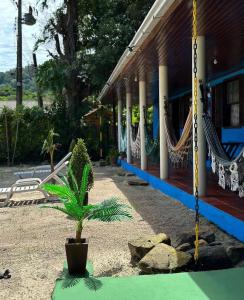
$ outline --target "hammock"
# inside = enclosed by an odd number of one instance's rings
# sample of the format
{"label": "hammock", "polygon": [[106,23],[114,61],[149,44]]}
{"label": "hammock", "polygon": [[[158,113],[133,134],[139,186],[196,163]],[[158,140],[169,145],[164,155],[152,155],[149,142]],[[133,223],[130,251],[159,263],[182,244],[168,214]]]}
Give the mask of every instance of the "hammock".
{"label": "hammock", "polygon": [[124,129],[121,125],[121,129],[120,144],[120,149],[121,147],[120,151],[125,152],[126,152],[127,146],[127,133],[126,126]]}
{"label": "hammock", "polygon": [[178,143],[174,134],[170,129],[173,126],[170,126],[167,115],[166,113],[164,119],[164,124],[165,130],[168,149],[169,155],[169,159],[173,167],[187,167],[190,160],[192,156],[192,108],[191,108],[188,114],[188,116],[181,136]]}
{"label": "hammock", "polygon": [[238,156],[234,160],[230,160],[226,154],[220,142],[215,128],[210,117],[205,113],[203,116],[203,127],[208,145],[209,149],[209,155],[211,160],[211,164],[212,172],[218,174],[219,178],[218,183],[223,189],[230,188],[231,191],[239,192],[239,197],[244,197],[244,147]]}
{"label": "hammock", "polygon": [[157,128],[156,133],[157,131],[157,136],[156,138],[152,138],[148,132],[146,123],[145,125],[145,140],[146,138],[145,147],[146,153],[148,157],[152,162],[157,163],[160,161],[159,148],[159,137],[158,139],[159,128]]}
{"label": "hammock", "polygon": [[141,144],[140,137],[140,127],[139,125],[138,130],[136,135],[133,139],[133,135],[132,133],[130,134],[131,150],[132,156],[135,158],[140,159],[140,154],[141,156],[140,149],[141,147],[140,142]]}

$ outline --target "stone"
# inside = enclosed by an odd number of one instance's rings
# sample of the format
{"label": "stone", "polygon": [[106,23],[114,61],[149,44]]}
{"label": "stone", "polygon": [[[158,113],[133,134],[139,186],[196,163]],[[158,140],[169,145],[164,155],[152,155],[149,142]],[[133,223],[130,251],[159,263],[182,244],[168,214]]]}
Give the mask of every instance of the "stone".
{"label": "stone", "polygon": [[131,177],[136,175],[133,173],[126,173],[125,176],[127,177]]}
{"label": "stone", "polygon": [[212,232],[206,231],[202,231],[204,232],[200,232],[199,236],[201,240],[202,239],[205,240],[207,243],[211,243],[215,241],[215,234]]}
{"label": "stone", "polygon": [[189,243],[184,243],[182,244],[175,249],[178,251],[186,251],[192,249],[192,245]]}
{"label": "stone", "polygon": [[222,244],[222,243],[218,241],[215,241],[210,243],[209,242],[209,246],[223,245]]}
{"label": "stone", "polygon": [[105,160],[100,160],[99,163],[100,168],[101,167],[109,165],[108,164]]}
{"label": "stone", "polygon": [[206,246],[208,245],[207,241],[206,241],[203,239],[199,239],[199,247]]}
{"label": "stone", "polygon": [[237,265],[236,263],[235,267],[242,267],[243,269],[244,265],[244,260],[240,261]]}
{"label": "stone", "polygon": [[[221,245],[211,246],[207,245],[209,246],[205,246],[199,247],[199,255],[198,262],[201,270],[214,270],[228,268],[232,266],[232,262],[231,261],[227,255],[225,248]],[[188,254],[194,255],[195,248],[190,250],[186,252],[190,253]]]}
{"label": "stone", "polygon": [[157,245],[157,244],[162,243],[170,244],[170,239],[167,235],[163,233],[160,233],[156,235],[148,235],[128,242],[128,246],[131,254],[131,260],[132,264],[134,264],[141,260],[151,249]]}
{"label": "stone", "polygon": [[[176,248],[182,244],[186,243],[190,243],[193,247],[194,246],[195,236],[195,232],[193,231],[187,231],[177,234],[172,240],[172,245]],[[209,243],[213,242],[215,239],[215,234],[211,232],[207,231],[204,230],[199,233],[199,239],[202,239]]]}
{"label": "stone", "polygon": [[128,180],[128,185],[135,186],[147,186],[149,185],[148,182],[138,179],[134,179],[136,180]]}
{"label": "stone", "polygon": [[189,263],[192,259],[192,255],[186,252],[178,251],[174,248],[165,244],[161,243],[157,245],[141,259],[139,263],[139,267],[143,273],[149,274],[160,273],[166,273],[174,271],[178,271],[180,269],[184,269]]}
{"label": "stone", "polygon": [[172,238],[172,246],[174,246],[176,248],[181,245],[187,243],[191,244],[193,247],[195,239],[195,234],[192,232],[184,232],[177,234],[174,238],[173,240]]}
{"label": "stone", "polygon": [[226,251],[227,255],[233,264],[234,265],[238,264],[239,262],[244,261],[244,245],[240,245],[238,246],[228,246],[226,249]]}
{"label": "stone", "polygon": [[125,176],[126,174],[124,171],[120,170],[117,172],[118,177],[119,176]]}

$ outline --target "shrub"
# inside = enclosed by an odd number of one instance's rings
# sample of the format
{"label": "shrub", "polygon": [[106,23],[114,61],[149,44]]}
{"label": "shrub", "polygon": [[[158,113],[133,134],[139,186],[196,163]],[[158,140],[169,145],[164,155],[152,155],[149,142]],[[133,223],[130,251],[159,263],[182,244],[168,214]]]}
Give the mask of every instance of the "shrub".
{"label": "shrub", "polygon": [[[68,151],[68,134],[67,125],[65,119],[58,110],[49,108],[41,109],[36,106],[31,108],[25,107],[20,107],[17,109],[4,108],[0,113],[0,163],[5,163],[7,159],[8,153],[7,148],[9,148],[9,157],[11,161],[14,155],[14,163],[35,162],[43,161],[43,156],[40,155],[43,143],[43,141],[46,137],[50,128],[56,127],[60,133],[60,140],[62,144],[62,147],[56,156],[57,160],[61,159]],[[6,129],[7,131],[8,141],[6,138]],[[60,124],[62,120],[62,128]]]}
{"label": "shrub", "polygon": [[[85,142],[80,137],[77,142],[73,150],[72,155],[70,161],[70,166],[72,170],[76,180],[80,186],[80,183],[81,185],[83,170],[85,165],[88,164],[90,165],[91,169],[88,182],[87,191],[88,191],[93,187],[94,179],[92,168],[92,164],[86,148]],[[70,177],[69,180],[70,184],[72,184]]]}

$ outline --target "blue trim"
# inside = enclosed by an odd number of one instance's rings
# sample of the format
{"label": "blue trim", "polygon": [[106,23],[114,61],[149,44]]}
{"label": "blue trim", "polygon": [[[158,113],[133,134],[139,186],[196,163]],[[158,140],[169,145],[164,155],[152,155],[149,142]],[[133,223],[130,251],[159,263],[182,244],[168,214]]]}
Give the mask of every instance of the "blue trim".
{"label": "blue trim", "polygon": [[208,80],[208,84],[211,86],[215,86],[222,83],[227,80],[240,75],[244,75],[244,70],[242,67],[242,69],[234,71],[229,72],[231,71],[230,70],[226,72],[224,72],[220,74],[214,79],[212,79]]}
{"label": "blue trim", "polygon": [[[128,171],[133,173],[145,181],[147,181],[153,188],[157,189],[171,197],[179,201],[190,209],[194,210],[195,201],[194,196],[156,177],[129,164],[122,160],[118,162],[121,166],[121,167]],[[213,206],[207,203],[200,199],[199,201],[200,213],[202,215],[228,233],[232,235],[244,243],[244,222]]]}
{"label": "blue trim", "polygon": [[[207,84],[208,84],[212,87],[222,83],[227,80],[235,77],[240,75],[244,75],[244,71],[243,64],[242,66],[238,66],[239,68],[241,67],[241,69],[237,70],[236,71],[237,67],[234,68],[225,72],[220,73],[215,76],[214,78],[210,79],[207,80]],[[187,95],[192,92],[192,89],[190,88],[187,88],[176,91],[176,93],[169,97],[169,99],[170,101],[175,100],[179,98]]]}
{"label": "blue trim", "polygon": [[190,88],[185,89],[180,91],[177,91],[176,93],[169,97],[169,99],[170,101],[175,100],[179,98],[187,95],[192,92],[192,89]]}
{"label": "blue trim", "polygon": [[221,133],[222,139],[222,143],[232,143],[230,142],[236,143],[234,142],[240,143],[244,143],[244,127],[240,127],[242,128],[222,128]]}

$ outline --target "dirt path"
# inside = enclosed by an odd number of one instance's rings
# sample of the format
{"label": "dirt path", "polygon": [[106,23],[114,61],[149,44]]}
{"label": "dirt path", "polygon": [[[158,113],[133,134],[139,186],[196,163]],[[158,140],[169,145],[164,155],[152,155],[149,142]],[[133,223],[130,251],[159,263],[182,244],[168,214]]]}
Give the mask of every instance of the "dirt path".
{"label": "dirt path", "polygon": [[[1,255],[0,262],[0,271],[8,267],[11,271],[13,277],[9,280],[0,280],[0,299],[9,299],[34,300],[49,299],[59,272],[60,272],[65,258],[64,249],[65,238],[74,235],[74,224],[60,213],[52,210],[42,209],[36,206],[0,209],[0,222],[1,238],[0,251]],[[90,202],[95,203],[112,196],[118,196],[121,201],[134,207],[133,213],[134,219],[130,221],[117,222],[112,224],[107,224],[92,222],[86,227],[84,235],[90,239],[89,248],[89,257],[94,265],[95,276],[125,276],[135,274],[139,271],[132,268],[129,263],[130,258],[127,244],[128,240],[150,233],[166,232],[171,235],[176,232],[193,228],[194,213],[182,205],[150,187],[134,187],[128,186],[126,178],[117,175],[118,168],[105,167],[95,169],[95,186],[90,195]],[[232,239],[202,218],[201,225],[215,231],[218,240],[227,240]]]}

